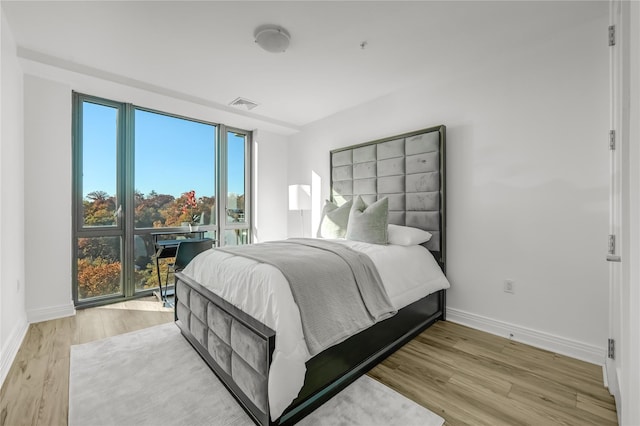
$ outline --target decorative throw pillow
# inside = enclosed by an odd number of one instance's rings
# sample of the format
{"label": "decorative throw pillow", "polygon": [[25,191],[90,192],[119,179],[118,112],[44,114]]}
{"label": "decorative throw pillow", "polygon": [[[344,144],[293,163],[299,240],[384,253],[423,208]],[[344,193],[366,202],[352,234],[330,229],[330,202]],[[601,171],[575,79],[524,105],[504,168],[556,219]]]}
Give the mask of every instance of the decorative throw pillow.
{"label": "decorative throw pillow", "polygon": [[353,203],[349,216],[346,238],[350,240],[360,241],[375,244],[387,244],[388,238],[387,232],[388,220],[388,197],[383,198],[367,206],[360,196],[357,196]]}
{"label": "decorative throw pillow", "polygon": [[388,244],[407,246],[423,244],[431,239],[432,234],[427,231],[418,228],[396,225],[392,224],[388,224]]}
{"label": "decorative throw pillow", "polygon": [[317,237],[335,239],[345,238],[350,211],[354,200],[350,200],[341,206],[338,206],[334,203],[328,200],[326,200],[322,213],[320,224],[317,233]]}

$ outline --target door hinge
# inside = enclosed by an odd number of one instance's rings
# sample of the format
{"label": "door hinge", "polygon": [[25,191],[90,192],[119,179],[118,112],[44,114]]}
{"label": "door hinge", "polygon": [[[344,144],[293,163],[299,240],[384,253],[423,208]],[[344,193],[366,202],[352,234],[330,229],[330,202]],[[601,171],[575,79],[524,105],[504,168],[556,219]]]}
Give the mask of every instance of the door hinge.
{"label": "door hinge", "polygon": [[609,235],[608,238],[608,253],[606,259],[607,261],[612,262],[621,262],[621,258],[619,255],[615,255],[616,251],[616,242],[615,235]]}
{"label": "door hinge", "polygon": [[615,254],[615,235],[609,235],[608,238],[608,254],[613,255]]}
{"label": "door hinge", "polygon": [[615,130],[610,130],[609,137],[609,149],[611,150],[615,150],[616,139],[615,136]]}
{"label": "door hinge", "polygon": [[615,343],[614,339],[610,338],[608,340],[608,358],[611,359],[615,359]]}
{"label": "door hinge", "polygon": [[613,46],[616,44],[615,35],[615,25],[612,25],[608,27],[608,32],[609,46]]}

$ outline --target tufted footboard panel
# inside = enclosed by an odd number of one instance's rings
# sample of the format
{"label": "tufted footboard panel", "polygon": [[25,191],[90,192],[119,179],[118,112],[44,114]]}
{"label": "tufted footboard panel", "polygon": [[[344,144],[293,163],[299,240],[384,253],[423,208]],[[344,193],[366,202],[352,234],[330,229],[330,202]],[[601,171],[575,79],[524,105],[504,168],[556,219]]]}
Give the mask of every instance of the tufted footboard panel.
{"label": "tufted footboard panel", "polygon": [[232,393],[243,402],[246,411],[260,424],[269,424],[268,389],[268,374],[275,342],[275,332],[214,294],[209,290],[184,275],[176,273],[176,307],[175,312],[176,322],[183,334],[200,354]]}

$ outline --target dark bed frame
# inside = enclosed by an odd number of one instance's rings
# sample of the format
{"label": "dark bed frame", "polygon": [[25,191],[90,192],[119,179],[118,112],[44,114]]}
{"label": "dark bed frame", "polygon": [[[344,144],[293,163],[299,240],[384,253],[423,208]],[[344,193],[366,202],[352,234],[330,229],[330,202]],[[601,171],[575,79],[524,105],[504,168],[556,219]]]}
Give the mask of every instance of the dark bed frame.
{"label": "dark bed frame", "polygon": [[[274,331],[182,273],[176,273],[176,301],[175,320],[182,333],[233,395],[255,423],[261,425],[287,425],[296,423],[438,320],[445,320],[446,290],[440,290],[399,310],[397,314],[316,355],[306,363],[307,370],[304,385],[298,396],[277,420],[271,422],[268,401],[268,371],[275,346],[276,335]],[[387,196],[390,200],[389,222],[424,229],[432,233],[434,237],[425,245],[445,271],[445,126],[431,128],[331,151],[331,198],[339,204],[345,202],[355,194],[360,194],[368,202]]]}

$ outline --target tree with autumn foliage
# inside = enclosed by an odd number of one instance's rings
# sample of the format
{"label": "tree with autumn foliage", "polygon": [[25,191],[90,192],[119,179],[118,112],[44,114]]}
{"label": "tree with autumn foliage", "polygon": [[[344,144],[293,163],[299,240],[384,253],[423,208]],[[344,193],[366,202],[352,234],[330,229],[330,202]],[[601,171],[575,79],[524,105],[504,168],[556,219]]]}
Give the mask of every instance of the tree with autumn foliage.
{"label": "tree with autumn foliage", "polygon": [[121,266],[120,262],[110,262],[98,257],[92,260],[86,259],[78,259],[78,270],[79,298],[83,299],[98,296],[110,294],[115,294],[120,292],[120,286]]}
{"label": "tree with autumn foliage", "polygon": [[[153,228],[180,227],[183,222],[195,222],[205,224],[215,224],[215,197],[196,197],[195,191],[187,191],[177,198],[171,195],[162,194],[152,191],[146,196],[137,190],[134,194],[134,217],[136,229]],[[85,298],[108,294],[119,293],[121,284],[120,241],[119,237],[93,237],[78,239],[78,275],[79,297]],[[115,196],[109,196],[105,191],[96,191],[88,193],[83,203],[83,218],[86,226],[106,226],[115,224],[116,202]],[[152,256],[154,252],[153,242],[149,236],[135,236],[142,239],[143,248],[135,247],[135,279],[137,288],[151,288],[159,286]],[[166,273],[166,265],[161,265],[161,276]],[[198,220],[194,221],[196,215]]]}
{"label": "tree with autumn foliage", "polygon": [[137,190],[134,194],[135,211],[134,214],[136,228],[154,228],[166,226],[164,212],[177,202],[172,195],[158,194],[153,190],[147,197]]}
{"label": "tree with autumn foliage", "polygon": [[98,226],[111,225],[115,223],[115,211],[116,213],[115,197],[109,195],[103,191],[95,191],[88,194],[83,202],[84,214],[84,223],[88,226]]}

